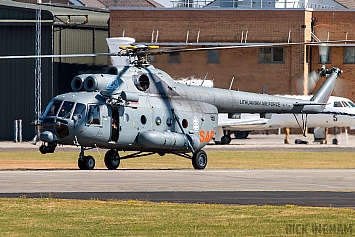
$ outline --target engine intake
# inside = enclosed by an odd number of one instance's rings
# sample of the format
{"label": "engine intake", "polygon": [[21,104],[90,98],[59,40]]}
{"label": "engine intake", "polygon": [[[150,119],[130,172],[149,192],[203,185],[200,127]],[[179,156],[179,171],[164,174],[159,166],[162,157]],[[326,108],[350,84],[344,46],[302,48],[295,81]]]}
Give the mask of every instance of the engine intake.
{"label": "engine intake", "polygon": [[95,91],[111,89],[116,89],[118,88],[113,88],[117,85],[114,82],[116,78],[116,76],[108,74],[94,74],[89,76],[84,80],[84,81],[83,85],[85,90],[91,92],[91,91]]}

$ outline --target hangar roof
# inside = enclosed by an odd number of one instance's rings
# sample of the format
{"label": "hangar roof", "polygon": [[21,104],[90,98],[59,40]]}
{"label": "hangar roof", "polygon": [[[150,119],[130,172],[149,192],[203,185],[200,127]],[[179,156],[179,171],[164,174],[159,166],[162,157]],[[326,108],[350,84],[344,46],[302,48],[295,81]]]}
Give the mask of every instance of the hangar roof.
{"label": "hangar roof", "polygon": [[[40,7],[42,11],[42,23],[50,23],[56,25],[74,26],[89,27],[101,27],[108,28],[109,11],[105,10],[82,7],[66,6],[61,6],[46,4],[41,4]],[[33,4],[17,2],[0,1],[0,23],[16,24],[21,23],[35,23],[36,18],[34,9],[35,11],[39,4]],[[18,10],[22,12],[22,14],[18,14]],[[87,24],[86,22],[87,17]]]}

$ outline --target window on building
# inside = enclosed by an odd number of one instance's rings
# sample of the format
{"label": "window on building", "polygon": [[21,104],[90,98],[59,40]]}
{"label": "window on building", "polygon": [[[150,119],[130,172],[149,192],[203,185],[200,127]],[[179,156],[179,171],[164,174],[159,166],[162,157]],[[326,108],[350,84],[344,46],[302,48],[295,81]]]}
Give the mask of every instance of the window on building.
{"label": "window on building", "polygon": [[344,63],[355,63],[355,47],[344,47]]}
{"label": "window on building", "polygon": [[212,63],[217,64],[219,63],[219,50],[209,50],[207,51],[208,57],[208,63]]}
{"label": "window on building", "polygon": [[319,52],[318,63],[321,64],[328,64],[332,63],[330,61],[330,47],[328,46],[321,46],[323,47],[318,47]]}
{"label": "window on building", "polygon": [[180,54],[179,52],[172,52],[174,53],[169,53],[169,63],[174,63],[172,64],[176,63],[175,64],[181,63]]}
{"label": "window on building", "polygon": [[264,63],[283,63],[284,61],[284,48],[282,47],[264,47],[259,49],[259,62]]}
{"label": "window on building", "polygon": [[156,61],[156,55],[149,55],[149,60],[151,63],[155,63]]}

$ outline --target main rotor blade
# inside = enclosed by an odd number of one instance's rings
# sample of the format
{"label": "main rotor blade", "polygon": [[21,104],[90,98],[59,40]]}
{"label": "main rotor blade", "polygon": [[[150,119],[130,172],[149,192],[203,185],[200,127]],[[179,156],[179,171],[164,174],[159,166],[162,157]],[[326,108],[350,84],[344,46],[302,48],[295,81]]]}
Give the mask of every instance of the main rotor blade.
{"label": "main rotor blade", "polygon": [[72,54],[54,55],[25,55],[7,56],[0,56],[0,59],[23,59],[40,58],[58,58],[77,57],[88,57],[107,56],[119,56],[119,54],[117,53],[97,53],[93,54]]}
{"label": "main rotor blade", "polygon": [[339,46],[354,46],[354,44],[346,44],[350,42],[355,42],[355,40],[342,40],[338,41],[311,42],[289,43],[261,43],[241,44],[231,43],[231,45],[223,46],[208,47],[192,48],[186,48],[194,45],[185,44],[187,45],[182,45],[177,49],[172,49],[169,46],[168,49],[139,49],[134,51],[130,50],[122,50],[118,52],[112,53],[104,53],[82,54],[74,54],[52,55],[28,55],[4,56],[0,56],[0,60],[3,59],[20,59],[43,58],[56,58],[79,57],[86,57],[109,56],[136,56],[143,57],[141,56],[151,55],[166,54],[178,52],[192,52],[199,51],[216,50],[231,49],[244,48],[267,47],[283,46],[302,45],[321,45],[332,46],[332,44]]}
{"label": "main rotor blade", "polygon": [[[224,46],[204,47],[196,48],[184,48],[190,46],[195,46],[192,44],[185,44],[181,45],[182,49],[181,48],[177,49],[169,49],[167,50],[161,49],[147,52],[149,53],[147,54],[166,54],[168,53],[187,52],[203,51],[212,50],[235,49],[240,48],[244,48],[267,47],[287,46],[298,45],[303,45],[320,46],[318,45],[325,46],[333,46],[331,45],[338,46],[354,46],[355,40],[341,40],[337,41],[332,41],[314,42],[310,42],[288,43],[247,43],[249,44],[237,43],[233,44]],[[348,44],[351,43],[353,44]]]}

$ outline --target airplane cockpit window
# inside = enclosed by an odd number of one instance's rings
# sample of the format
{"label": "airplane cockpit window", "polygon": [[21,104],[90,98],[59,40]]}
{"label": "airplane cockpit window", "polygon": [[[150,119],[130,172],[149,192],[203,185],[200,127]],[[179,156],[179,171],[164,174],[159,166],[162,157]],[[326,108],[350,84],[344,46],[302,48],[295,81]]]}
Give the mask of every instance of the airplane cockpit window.
{"label": "airplane cockpit window", "polygon": [[355,104],[351,101],[347,101],[347,102],[351,107],[355,107]]}
{"label": "airplane cockpit window", "polygon": [[334,101],[334,105],[333,103],[334,107],[343,107],[343,106],[340,101]]}
{"label": "airplane cockpit window", "polygon": [[346,101],[342,101],[343,107],[347,107],[350,108],[351,107]]}
{"label": "airplane cockpit window", "polygon": [[72,120],[79,120],[81,119],[84,112],[86,108],[85,104],[77,103],[73,113]]}
{"label": "airplane cockpit window", "polygon": [[99,106],[97,105],[89,105],[87,117],[87,123],[90,124],[100,124],[100,117]]}
{"label": "airplane cockpit window", "polygon": [[62,101],[60,100],[55,100],[50,103],[49,104],[46,109],[46,110],[43,114],[43,116],[56,116],[60,107],[62,103]]}
{"label": "airplane cockpit window", "polygon": [[73,107],[75,103],[70,101],[64,101],[64,103],[62,105],[58,114],[58,117],[66,118],[70,118]]}

